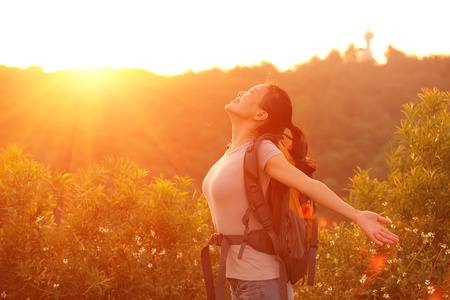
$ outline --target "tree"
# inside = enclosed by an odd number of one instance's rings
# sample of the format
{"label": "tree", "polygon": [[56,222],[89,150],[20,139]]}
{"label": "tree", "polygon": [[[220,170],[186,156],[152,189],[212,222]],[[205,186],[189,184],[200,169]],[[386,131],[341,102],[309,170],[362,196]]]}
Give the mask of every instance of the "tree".
{"label": "tree", "polygon": [[344,53],[344,61],[347,63],[356,63],[357,61],[357,51],[354,45],[355,44],[349,44],[348,48],[347,49]]}

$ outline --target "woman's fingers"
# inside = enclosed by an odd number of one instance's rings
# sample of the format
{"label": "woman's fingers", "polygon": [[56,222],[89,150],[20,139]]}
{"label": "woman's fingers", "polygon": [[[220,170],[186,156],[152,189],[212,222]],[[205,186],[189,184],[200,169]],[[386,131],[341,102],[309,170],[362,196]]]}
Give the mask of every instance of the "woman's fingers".
{"label": "woman's fingers", "polygon": [[383,246],[383,244],[379,239],[377,236],[377,234],[372,234],[374,235],[369,235],[369,238],[375,243],[380,246]]}
{"label": "woman's fingers", "polygon": [[389,236],[390,237],[398,239],[398,236],[387,229],[383,227],[382,226],[381,232]]}
{"label": "woman's fingers", "polygon": [[378,216],[377,221],[378,221],[384,224],[388,225],[392,222],[391,221],[379,215]]}
{"label": "woman's fingers", "polygon": [[399,241],[398,236],[394,234],[388,230],[384,228],[382,228],[373,235],[376,240],[377,241],[373,241],[379,245],[383,245],[383,243],[393,244]]}
{"label": "woman's fingers", "polygon": [[393,244],[395,242],[390,239],[384,236],[380,233],[376,233],[375,235],[374,233],[374,236],[378,242],[379,243],[375,242],[379,245],[383,245],[383,243]]}
{"label": "woman's fingers", "polygon": [[393,241],[394,242],[398,242],[399,240],[399,239],[398,235],[397,235],[393,233],[387,229],[383,227],[381,228],[381,232],[384,237],[389,239]]}
{"label": "woman's fingers", "polygon": [[398,237],[397,237],[394,235],[390,233],[389,234],[382,232],[381,231],[380,236],[384,239],[382,240],[386,243],[392,244],[396,242],[398,242]]}

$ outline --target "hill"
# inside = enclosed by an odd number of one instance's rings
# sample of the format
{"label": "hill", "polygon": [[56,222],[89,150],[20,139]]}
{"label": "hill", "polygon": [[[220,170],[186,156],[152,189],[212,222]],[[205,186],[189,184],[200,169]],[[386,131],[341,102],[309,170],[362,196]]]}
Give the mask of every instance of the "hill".
{"label": "hill", "polygon": [[342,196],[356,166],[373,169],[371,175],[383,179],[387,170],[384,160],[385,152],[389,150],[388,143],[401,117],[401,104],[409,102],[425,87],[450,90],[450,57],[436,56],[421,58],[410,56],[389,46],[386,53],[387,63],[383,65],[356,62],[351,47],[343,54],[333,49],[325,59],[315,58],[290,70],[282,72],[269,63],[248,67],[239,67],[229,70],[211,69],[197,73],[189,72],[171,77],[158,75],[140,69],[78,71],[74,70],[46,73],[37,67],[22,69],[0,66],[0,147],[15,143],[34,155],[37,161],[68,172],[90,165],[107,155],[125,156],[154,175],[187,175],[194,178],[198,187],[209,168],[223,153],[230,138],[229,120],[223,108],[240,91],[270,79],[287,90],[294,104],[294,123],[303,127],[310,141],[310,156],[317,159],[319,167],[316,178],[322,180]]}

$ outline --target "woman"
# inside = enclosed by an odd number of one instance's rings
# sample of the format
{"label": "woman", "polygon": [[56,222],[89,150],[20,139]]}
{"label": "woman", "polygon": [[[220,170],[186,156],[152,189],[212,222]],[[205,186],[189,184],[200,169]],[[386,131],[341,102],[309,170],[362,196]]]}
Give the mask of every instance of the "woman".
{"label": "woman", "polygon": [[[243,161],[246,148],[257,135],[265,133],[282,134],[289,129],[293,138],[292,153],[297,163],[304,163],[307,150],[307,143],[302,131],[292,124],[292,105],[289,97],[284,90],[274,84],[260,84],[247,91],[240,91],[237,97],[225,107],[232,124],[232,140],[225,154],[209,171],[203,182],[203,191],[208,202],[212,216],[216,232],[226,235],[240,235],[245,230],[241,220],[248,206],[244,184]],[[398,242],[398,237],[383,227],[380,223],[389,225],[390,221],[373,212],[356,210],[337,196],[324,184],[311,178],[288,162],[283,154],[272,142],[264,140],[259,149],[259,165],[261,166],[262,186],[266,191],[271,177],[284,184],[301,192],[320,204],[356,222],[373,242],[379,245]],[[233,299],[280,299],[279,276],[279,266],[272,256],[247,247],[243,259],[237,259],[240,245],[232,245],[227,256],[226,276],[230,284]],[[250,220],[250,230],[258,229],[262,227],[251,215]],[[293,298],[291,285],[289,298]]]}

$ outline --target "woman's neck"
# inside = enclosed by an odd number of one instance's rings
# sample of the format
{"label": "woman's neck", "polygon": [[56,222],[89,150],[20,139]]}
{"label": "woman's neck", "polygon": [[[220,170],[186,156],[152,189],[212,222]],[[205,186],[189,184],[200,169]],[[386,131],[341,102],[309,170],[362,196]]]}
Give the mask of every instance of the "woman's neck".
{"label": "woman's neck", "polygon": [[252,128],[247,128],[243,126],[239,126],[233,125],[232,128],[232,139],[230,144],[228,148],[228,152],[230,152],[247,143],[253,140],[257,135],[256,131]]}

